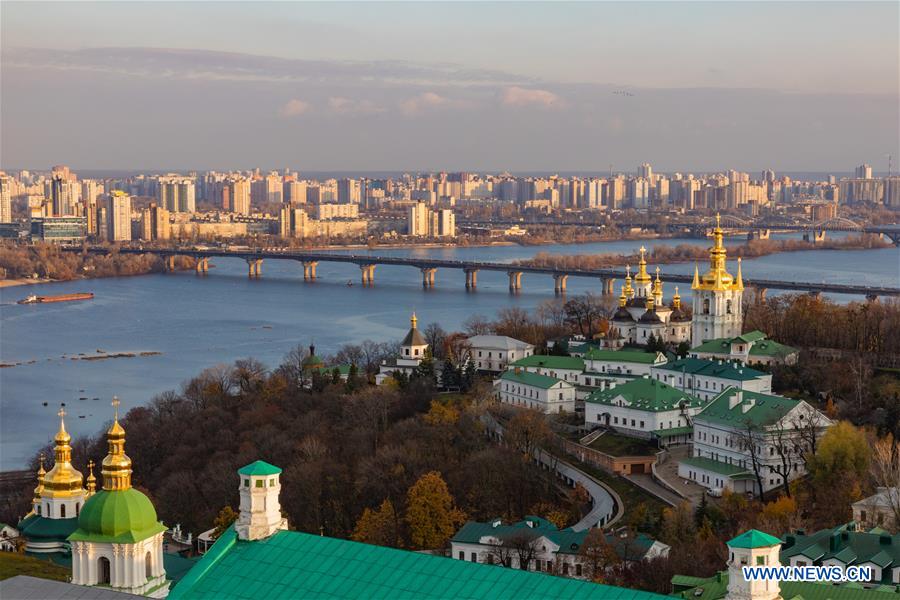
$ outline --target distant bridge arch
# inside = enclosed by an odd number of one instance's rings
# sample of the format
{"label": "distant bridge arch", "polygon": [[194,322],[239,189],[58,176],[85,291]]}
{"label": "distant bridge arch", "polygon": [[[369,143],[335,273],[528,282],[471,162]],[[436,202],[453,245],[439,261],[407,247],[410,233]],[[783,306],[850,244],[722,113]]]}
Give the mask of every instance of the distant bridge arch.
{"label": "distant bridge arch", "polygon": [[834,218],[822,221],[810,227],[817,230],[848,231],[862,231],[863,227],[859,224],[849,219],[842,217],[836,217]]}

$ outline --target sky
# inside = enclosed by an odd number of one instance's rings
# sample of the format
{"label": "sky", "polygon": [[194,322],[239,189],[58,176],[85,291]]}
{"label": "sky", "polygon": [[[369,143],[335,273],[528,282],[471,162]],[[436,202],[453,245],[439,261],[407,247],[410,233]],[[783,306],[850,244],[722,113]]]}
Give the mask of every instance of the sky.
{"label": "sky", "polygon": [[459,170],[484,171],[631,171],[647,160],[659,171],[712,171],[721,169],[845,172],[864,162],[886,171],[888,153],[900,163],[900,2],[329,2],[4,2],[0,3],[0,168],[42,168],[61,163],[77,169],[172,170],[288,167],[302,171]]}

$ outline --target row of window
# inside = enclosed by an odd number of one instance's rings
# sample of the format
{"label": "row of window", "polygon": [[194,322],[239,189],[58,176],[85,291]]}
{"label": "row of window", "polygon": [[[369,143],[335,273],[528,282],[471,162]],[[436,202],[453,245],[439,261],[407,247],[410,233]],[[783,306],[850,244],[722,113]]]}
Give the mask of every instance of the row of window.
{"label": "row of window", "polygon": [[[515,561],[517,565],[523,570],[531,570],[550,573],[554,572],[553,565],[553,561],[549,560],[536,559],[528,561],[525,565],[518,565],[519,562],[516,557],[511,557],[510,562]],[[581,577],[583,574],[583,566],[579,563],[572,565],[565,561],[561,561],[562,575],[566,576],[572,574],[573,570],[576,577]],[[494,555],[490,553],[485,553],[483,563],[491,565],[496,564]],[[477,552],[470,552],[470,562],[479,563]],[[466,557],[465,551],[461,550],[458,553],[458,559],[465,561]],[[534,563],[534,567],[532,570],[532,563]],[[574,569],[570,568],[574,565]]]}
{"label": "row of window", "polygon": [[[57,517],[62,519],[71,518],[67,516],[66,504],[60,504],[59,516]],[[47,502],[44,516],[50,518],[54,518],[52,507],[52,504],[48,503]],[[80,507],[81,503],[75,503],[75,515],[71,515],[76,518],[80,512]],[[42,505],[40,503],[37,507],[37,515],[42,516]]]}

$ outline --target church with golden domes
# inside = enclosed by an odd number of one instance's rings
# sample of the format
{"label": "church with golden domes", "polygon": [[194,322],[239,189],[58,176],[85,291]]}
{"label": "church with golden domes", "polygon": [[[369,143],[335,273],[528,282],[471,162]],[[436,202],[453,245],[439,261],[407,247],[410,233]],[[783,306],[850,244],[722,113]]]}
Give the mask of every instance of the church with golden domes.
{"label": "church with golden domes", "polygon": [[690,340],[691,330],[691,317],[682,307],[677,287],[669,305],[664,302],[663,293],[663,284],[660,274],[660,267],[656,268],[656,279],[651,278],[647,270],[647,263],[645,257],[646,249],[641,247],[637,274],[632,279],[630,266],[626,266],[627,274],[619,298],[619,306],[612,319],[612,325],[626,343],[639,344],[647,344],[651,338],[661,339],[665,342],[676,344]]}
{"label": "church with golden domes", "polygon": [[92,461],[88,463],[90,473],[83,488],[83,475],[72,466],[71,437],[65,428],[65,409],[59,411],[60,425],[54,441],[54,466],[45,473],[42,456],[31,512],[19,523],[20,534],[26,539],[26,552],[67,556],[71,552],[72,583],[85,586],[100,586],[127,593],[160,598],[168,595],[169,583],[164,565],[163,535],[167,528],[158,520],[156,511],[150,499],[131,485],[132,462],[125,452],[125,431],[118,419],[118,399],[114,397],[115,417],[107,433],[108,453],[101,464],[102,488],[97,492]]}
{"label": "church with golden domes", "polygon": [[692,346],[697,346],[710,339],[731,338],[741,335],[743,326],[742,303],[744,287],[741,270],[741,259],[738,258],[736,276],[732,276],[727,270],[726,260],[727,252],[723,242],[723,233],[718,216],[716,226],[711,235],[715,243],[710,250],[710,269],[701,276],[696,266],[692,285],[693,307],[693,319],[691,336]]}

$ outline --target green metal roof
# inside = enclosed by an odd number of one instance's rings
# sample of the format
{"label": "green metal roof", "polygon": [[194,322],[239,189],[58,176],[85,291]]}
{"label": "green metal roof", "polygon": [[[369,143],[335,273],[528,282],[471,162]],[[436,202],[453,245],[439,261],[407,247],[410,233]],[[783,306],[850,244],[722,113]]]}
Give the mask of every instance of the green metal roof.
{"label": "green metal roof", "polygon": [[702,407],[702,401],[694,396],[655,379],[641,377],[610,389],[594,391],[586,398],[586,402],[609,405],[614,405],[618,398],[622,398],[629,409],[655,412],[677,410],[682,404],[686,407]]}
{"label": "green metal roof", "polygon": [[626,362],[644,364],[655,364],[659,362],[664,362],[664,358],[659,352],[645,352],[637,350],[620,350],[598,349],[592,349],[583,357],[587,360],[591,360],[613,362]]}
{"label": "green metal roof", "polygon": [[655,368],[681,373],[739,381],[748,381],[768,376],[768,374],[742,365],[736,362],[720,362],[716,360],[693,358],[684,358],[667,363]]}
{"label": "green metal roof", "polygon": [[730,477],[743,474],[748,473],[748,469],[740,466],[717,461],[708,458],[698,457],[691,457],[680,460],[680,462],[697,468],[702,469]]}
{"label": "green metal roof", "polygon": [[[895,600],[898,595],[893,585],[886,589],[882,586],[869,589],[854,586],[804,582],[780,581],[781,597],[787,600]],[[704,579],[682,576],[674,576],[671,581],[676,590],[674,596],[689,600],[719,600],[726,595],[729,578],[727,572],[720,572],[716,576]]]}
{"label": "green metal roof", "polygon": [[693,426],[682,426],[680,427],[676,427],[665,429],[653,430],[655,431],[651,432],[659,437],[672,437],[680,435],[693,434]]}
{"label": "green metal roof", "polygon": [[[733,387],[728,387],[717,396],[699,413],[694,417],[695,421],[700,420],[745,428],[748,424],[759,427],[764,427],[774,425],[800,404],[801,401],[778,396],[739,390]],[[729,406],[731,398],[737,393],[741,394],[742,401],[733,407]]]}
{"label": "green metal roof", "polygon": [[82,507],[78,519],[78,528],[69,537],[69,541],[85,541],[127,543],[142,541],[167,529],[158,521],[155,508],[146,495],[133,488],[124,490],[112,491],[102,490],[89,498]]}
{"label": "green metal roof", "polygon": [[22,536],[28,540],[43,541],[65,541],[78,527],[78,518],[58,519],[52,519],[34,514],[30,514],[18,523],[17,528]]}
{"label": "green metal roof", "polygon": [[759,530],[751,529],[725,543],[730,547],[737,548],[750,548],[748,549],[779,545],[783,542],[780,539]]}
{"label": "green metal roof", "polygon": [[569,356],[539,355],[532,355],[519,359],[511,364],[512,367],[539,367],[551,369],[561,369],[583,371],[585,367],[583,358]]}
{"label": "green metal roof", "polygon": [[235,598],[311,599],[315,598],[374,599],[440,598],[522,600],[549,598],[568,598],[614,600],[661,600],[666,597],[651,593],[571,579],[377,546],[298,532],[280,531],[265,539],[251,542],[238,540],[234,528],[229,528],[188,574],[170,591],[169,600],[204,598],[223,600]]}
{"label": "green metal roof", "polygon": [[747,332],[735,338],[720,338],[709,340],[692,349],[692,352],[700,353],[729,355],[731,351],[731,344],[736,343],[743,343],[750,344],[749,355],[754,356],[785,356],[797,352],[797,349],[774,341],[766,339],[766,335],[760,331]]}
{"label": "green metal roof", "polygon": [[511,370],[505,372],[501,375],[500,379],[544,389],[548,389],[559,383],[566,383],[559,379],[548,376],[521,370],[517,373]]}
{"label": "green metal roof", "polygon": [[[895,567],[900,567],[900,534],[892,535],[886,532],[858,530],[856,523],[851,522],[831,529],[824,529],[808,534],[798,532],[786,535],[784,545],[781,552],[782,561],[786,562],[793,556],[803,556],[818,562],[834,558],[846,564],[858,565],[871,563],[883,568],[891,566],[884,572],[888,573]],[[882,580],[886,583],[890,583],[889,577]]]}
{"label": "green metal roof", "polygon": [[258,460],[245,466],[238,470],[238,474],[250,476],[263,476],[276,475],[282,473],[282,469],[264,461]]}

